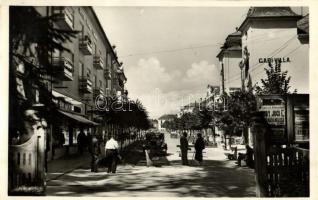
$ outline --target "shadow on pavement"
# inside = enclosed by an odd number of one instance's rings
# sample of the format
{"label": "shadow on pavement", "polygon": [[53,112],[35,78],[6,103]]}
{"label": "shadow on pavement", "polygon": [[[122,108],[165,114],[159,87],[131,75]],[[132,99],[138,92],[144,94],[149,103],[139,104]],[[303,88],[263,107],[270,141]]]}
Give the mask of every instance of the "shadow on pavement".
{"label": "shadow on pavement", "polygon": [[184,166],[180,165],[180,161],[174,161],[160,167],[152,167],[123,165],[119,167],[117,174],[108,174],[104,172],[92,173],[86,168],[64,175],[63,179],[53,182],[57,187],[51,189],[50,195],[90,196],[146,196],[155,193],[159,196],[186,197],[192,196],[193,197],[255,197],[255,186],[253,170],[242,167],[237,167],[230,161],[222,161],[206,160],[202,166]]}

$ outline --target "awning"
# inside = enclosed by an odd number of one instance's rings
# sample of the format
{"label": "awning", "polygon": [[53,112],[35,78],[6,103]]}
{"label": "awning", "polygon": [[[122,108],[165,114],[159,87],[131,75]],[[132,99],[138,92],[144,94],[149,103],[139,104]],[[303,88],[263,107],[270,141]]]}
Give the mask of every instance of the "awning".
{"label": "awning", "polygon": [[82,116],[76,114],[70,113],[60,110],[57,111],[64,115],[80,123],[92,126],[98,126],[99,124],[95,122],[91,121],[87,119]]}

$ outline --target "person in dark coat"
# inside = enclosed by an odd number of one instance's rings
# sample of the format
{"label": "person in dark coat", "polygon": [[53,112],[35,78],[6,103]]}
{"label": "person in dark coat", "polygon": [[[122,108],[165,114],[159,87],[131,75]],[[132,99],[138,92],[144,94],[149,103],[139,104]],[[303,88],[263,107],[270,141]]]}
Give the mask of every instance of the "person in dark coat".
{"label": "person in dark coat", "polygon": [[183,134],[180,138],[180,145],[181,155],[182,161],[182,165],[188,165],[188,145],[187,132],[183,132]]}
{"label": "person in dark coat", "polygon": [[199,162],[201,164],[202,164],[203,158],[203,154],[202,152],[204,148],[205,150],[205,143],[201,133],[198,133],[197,136],[197,138],[195,142],[195,160]]}
{"label": "person in dark coat", "polygon": [[77,137],[78,152],[81,154],[83,154],[85,146],[86,135],[85,134],[82,127],[81,129],[80,127],[80,132]]}
{"label": "person in dark coat", "polygon": [[100,153],[101,153],[98,139],[97,138],[94,134],[91,138],[90,145],[89,149],[90,147],[91,159],[91,172],[98,172],[98,158]]}

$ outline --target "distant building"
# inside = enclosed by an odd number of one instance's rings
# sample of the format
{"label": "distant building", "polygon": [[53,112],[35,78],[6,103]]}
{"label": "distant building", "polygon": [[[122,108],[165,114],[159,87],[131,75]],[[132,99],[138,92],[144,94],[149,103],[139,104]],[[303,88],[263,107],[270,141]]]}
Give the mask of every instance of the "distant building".
{"label": "distant building", "polygon": [[177,115],[173,114],[166,114],[158,118],[158,129],[159,131],[163,131],[166,129],[161,126],[163,125],[165,121],[171,121],[177,117]]}
{"label": "distant building", "polygon": [[207,94],[203,102],[203,105],[201,106],[205,106],[209,109],[214,109],[215,107],[215,103],[217,103],[219,98],[218,97],[220,96],[221,92],[221,88],[220,86],[216,86],[208,85],[207,88]]}
{"label": "distant building", "polygon": [[241,71],[240,66],[239,64],[242,58],[241,36],[241,31],[237,31],[233,33],[229,35],[228,35],[223,46],[222,45],[221,50],[217,56],[219,60],[220,67],[221,71],[221,92],[224,93],[224,92],[229,93],[229,88],[231,87],[235,87],[240,86],[241,82]]}

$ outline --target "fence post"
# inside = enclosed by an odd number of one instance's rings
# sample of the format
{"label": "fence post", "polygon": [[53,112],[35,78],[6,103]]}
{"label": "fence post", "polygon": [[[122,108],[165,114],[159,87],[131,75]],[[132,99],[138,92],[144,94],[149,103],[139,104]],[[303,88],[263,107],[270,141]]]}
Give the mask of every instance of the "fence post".
{"label": "fence post", "polygon": [[267,195],[267,168],[266,147],[266,138],[265,136],[266,132],[266,128],[264,124],[264,122],[263,113],[259,112],[258,112],[254,114],[252,126],[251,129],[253,137],[254,151],[255,167],[255,171],[256,177],[255,175],[256,185],[256,193],[257,197],[266,197]]}

